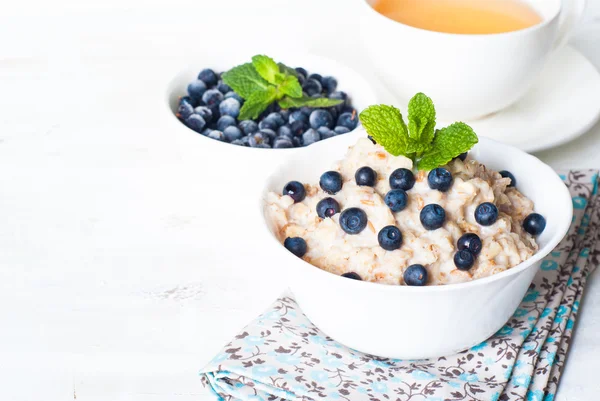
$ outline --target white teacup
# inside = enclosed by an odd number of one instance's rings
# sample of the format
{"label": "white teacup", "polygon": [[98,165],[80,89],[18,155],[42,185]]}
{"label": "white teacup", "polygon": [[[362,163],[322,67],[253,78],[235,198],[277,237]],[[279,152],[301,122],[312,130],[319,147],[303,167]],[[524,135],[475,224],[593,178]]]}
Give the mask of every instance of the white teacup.
{"label": "white teacup", "polygon": [[371,6],[375,0],[359,0],[363,6],[361,12],[361,37],[365,51],[369,54],[376,70],[381,74],[381,78],[398,97],[402,105],[417,92],[423,92],[433,99],[441,119],[474,119],[500,110],[519,100],[530,88],[553,50],[565,43],[583,11],[586,0],[524,0],[543,18],[541,23],[525,29],[511,32],[494,34],[454,34],[431,31],[409,26],[391,19],[375,11]]}

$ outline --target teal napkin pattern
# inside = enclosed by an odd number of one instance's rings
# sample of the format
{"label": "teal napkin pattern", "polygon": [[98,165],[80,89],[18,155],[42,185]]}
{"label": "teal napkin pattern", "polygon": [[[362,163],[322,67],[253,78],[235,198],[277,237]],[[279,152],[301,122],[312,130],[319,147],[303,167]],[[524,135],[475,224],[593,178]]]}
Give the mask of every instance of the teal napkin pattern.
{"label": "teal napkin pattern", "polygon": [[459,354],[428,360],[394,360],[364,354],[345,347],[325,335],[306,318],[290,294],[284,294],[264,313],[242,330],[201,372],[203,383],[210,388],[217,400],[270,401],[286,400],[405,401],[427,400],[432,401],[505,401],[512,400],[535,401],[552,401],[557,390],[562,369],[564,365],[587,278],[599,262],[600,248],[596,247],[600,239],[600,199],[597,195],[598,171],[573,170],[561,174],[573,197],[574,215],[568,235],[543,262],[530,288],[512,317],[495,335],[478,345]]}

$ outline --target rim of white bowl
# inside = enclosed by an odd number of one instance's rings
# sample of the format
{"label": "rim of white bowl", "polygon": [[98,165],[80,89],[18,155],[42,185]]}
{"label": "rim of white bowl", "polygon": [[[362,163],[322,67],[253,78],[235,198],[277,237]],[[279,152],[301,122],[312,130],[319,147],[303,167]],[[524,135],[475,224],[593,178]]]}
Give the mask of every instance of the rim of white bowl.
{"label": "rim of white bowl", "polygon": [[[335,59],[311,53],[288,53],[276,52],[276,58],[285,60],[286,57],[313,60],[324,62],[332,66],[331,76],[335,76],[339,75],[333,71],[343,70],[352,77],[352,82],[358,82],[364,92],[360,94],[361,102],[368,106],[379,103],[379,97],[373,88],[373,84],[361,74],[351,67]],[[170,104],[171,95],[186,96],[173,93],[171,89],[179,76],[186,73],[202,62],[202,60],[189,62],[186,67],[178,70],[169,80],[164,90],[165,96],[164,101],[167,111],[171,118],[171,121],[175,121],[181,128],[190,133],[203,138],[203,140],[213,141],[209,143],[219,146],[232,146],[236,149],[251,149],[250,152],[262,152],[267,151],[286,152],[290,153],[310,148],[314,143],[305,147],[283,148],[256,148],[234,145],[230,143],[209,138],[193,130],[185,125],[176,115]],[[340,136],[347,135],[355,132],[361,127],[360,122],[357,127],[345,134],[338,135]],[[354,97],[350,91],[343,90],[350,98]],[[336,137],[331,137],[322,141],[330,140]],[[356,109],[358,114],[361,110]]]}
{"label": "rim of white bowl", "polygon": [[[269,184],[275,173],[268,176],[265,185],[260,193],[259,204],[259,212],[262,219],[262,225],[267,234],[276,245],[277,251],[294,261],[302,264],[313,271],[305,274],[319,274],[326,280],[337,280],[338,284],[356,286],[369,286],[362,288],[379,289],[386,291],[404,291],[427,292],[455,291],[470,287],[479,286],[511,276],[515,275],[527,269],[551,253],[567,234],[571,224],[573,212],[572,198],[566,186],[557,173],[548,165],[537,158],[517,148],[486,137],[480,137],[480,142],[487,142],[491,146],[498,147],[498,151],[502,152],[502,148],[517,152],[537,165],[537,170],[546,170],[546,174],[550,176],[554,186],[560,188],[559,193],[554,195],[562,198],[562,202],[568,211],[558,223],[555,233],[544,247],[540,249],[531,257],[525,261],[507,270],[485,277],[461,283],[441,285],[411,286],[403,285],[389,285],[359,280],[348,279],[321,269],[295,256],[284,248],[269,228],[266,222],[265,205],[265,195],[270,191]],[[322,146],[320,142],[315,146]],[[279,164],[283,166],[288,162]]]}

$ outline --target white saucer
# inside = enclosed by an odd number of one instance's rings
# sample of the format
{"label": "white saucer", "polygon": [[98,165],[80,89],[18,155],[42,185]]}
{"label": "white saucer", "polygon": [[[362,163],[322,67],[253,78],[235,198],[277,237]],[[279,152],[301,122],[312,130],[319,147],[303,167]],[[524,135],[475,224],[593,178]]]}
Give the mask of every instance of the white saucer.
{"label": "white saucer", "polygon": [[591,128],[600,119],[600,74],[592,64],[580,53],[572,47],[566,46],[552,56],[537,82],[526,96],[515,104],[504,110],[482,119],[467,122],[479,134],[515,146],[527,152],[534,152],[558,146],[576,138]]}

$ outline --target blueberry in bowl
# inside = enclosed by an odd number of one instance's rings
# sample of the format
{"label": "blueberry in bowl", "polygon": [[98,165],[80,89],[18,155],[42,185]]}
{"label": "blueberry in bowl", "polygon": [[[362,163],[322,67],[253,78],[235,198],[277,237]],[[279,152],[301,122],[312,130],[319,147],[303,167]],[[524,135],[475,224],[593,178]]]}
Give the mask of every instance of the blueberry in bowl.
{"label": "blueberry in bowl", "polygon": [[[331,60],[310,55],[294,54],[274,57],[259,55],[243,57],[230,57],[196,63],[197,67],[191,67],[180,72],[170,83],[167,94],[169,107],[185,131],[178,130],[178,138],[186,158],[188,153],[195,151],[198,159],[199,149],[212,145],[233,144],[238,152],[243,148],[270,149],[278,153],[309,146],[320,141],[352,132],[359,125],[358,114],[362,108],[376,100],[368,83],[352,70]],[[257,130],[269,129],[275,133],[274,137],[264,141],[250,140]],[[194,135],[208,129],[224,132],[227,126],[236,126],[243,136],[230,129],[226,135]],[[206,144],[207,139],[216,139],[214,143]]]}

